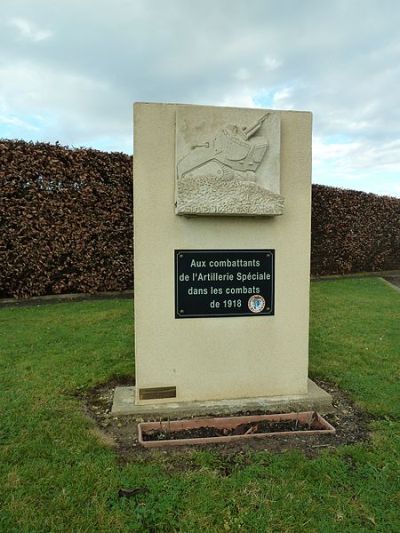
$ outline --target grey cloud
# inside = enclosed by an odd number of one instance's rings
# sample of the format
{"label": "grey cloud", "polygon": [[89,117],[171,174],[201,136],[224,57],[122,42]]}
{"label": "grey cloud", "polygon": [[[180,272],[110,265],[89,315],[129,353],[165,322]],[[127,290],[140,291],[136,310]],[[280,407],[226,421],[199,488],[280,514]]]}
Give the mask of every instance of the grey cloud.
{"label": "grey cloud", "polygon": [[[9,79],[0,78],[9,112],[20,118],[28,111],[21,102],[28,101],[33,86],[38,93],[31,113],[57,115],[57,124],[51,130],[51,141],[59,134],[61,140],[77,138],[80,143],[111,136],[127,140],[131,133],[131,104],[134,100],[188,102],[213,104],[257,101],[269,93],[269,101],[285,106],[314,111],[315,134],[328,138],[337,135],[349,136],[377,144],[399,139],[400,109],[399,95],[400,67],[399,9],[397,0],[337,0],[333,2],[287,0],[282,2],[267,0],[226,0],[197,2],[184,0],[94,0],[61,2],[18,0],[5,0],[2,5],[3,23],[0,33],[0,75],[23,63],[43,77],[41,92],[39,80],[25,80],[25,85],[19,88],[20,96],[10,96],[12,84]],[[34,41],[22,37],[9,20],[27,20],[38,36],[51,32],[51,38]],[[275,98],[277,94],[287,94],[285,99]]]}

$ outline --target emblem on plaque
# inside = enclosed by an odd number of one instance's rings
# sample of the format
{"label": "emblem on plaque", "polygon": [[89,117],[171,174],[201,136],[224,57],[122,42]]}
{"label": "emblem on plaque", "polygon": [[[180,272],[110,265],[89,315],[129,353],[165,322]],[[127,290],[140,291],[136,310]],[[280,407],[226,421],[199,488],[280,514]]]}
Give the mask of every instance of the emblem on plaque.
{"label": "emblem on plaque", "polygon": [[260,295],[259,294],[255,294],[250,297],[248,301],[248,307],[251,312],[255,313],[259,313],[263,311],[265,307],[266,303],[265,299]]}

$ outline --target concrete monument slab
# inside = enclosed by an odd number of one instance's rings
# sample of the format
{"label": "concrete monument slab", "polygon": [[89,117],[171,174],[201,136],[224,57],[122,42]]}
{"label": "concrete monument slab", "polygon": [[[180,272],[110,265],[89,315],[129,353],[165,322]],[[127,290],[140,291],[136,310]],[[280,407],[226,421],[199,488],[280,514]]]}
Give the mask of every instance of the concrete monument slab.
{"label": "concrete monument slab", "polygon": [[246,398],[230,400],[179,402],[157,404],[138,405],[135,400],[135,387],[127,386],[116,387],[111,414],[115,416],[126,415],[141,417],[174,417],[231,414],[248,411],[285,412],[311,410],[315,410],[322,414],[326,414],[333,411],[331,395],[322,389],[311,380],[308,380],[308,388],[306,394],[252,398]]}
{"label": "concrete monument slab", "polygon": [[161,405],[191,405],[195,402],[234,402],[256,398],[289,398],[308,395],[308,351],[311,199],[311,112],[224,108],[170,104],[135,103],[134,195],[135,351],[136,370],[135,405],[139,408],[160,410]]}

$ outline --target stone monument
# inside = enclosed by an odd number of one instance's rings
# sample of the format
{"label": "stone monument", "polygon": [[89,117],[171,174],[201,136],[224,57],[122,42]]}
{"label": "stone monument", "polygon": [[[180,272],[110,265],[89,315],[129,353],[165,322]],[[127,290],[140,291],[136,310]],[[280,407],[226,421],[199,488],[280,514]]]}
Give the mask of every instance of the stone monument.
{"label": "stone monument", "polygon": [[135,341],[136,387],[116,390],[113,412],[150,414],[232,412],[253,407],[275,410],[314,408],[328,410],[331,398],[308,379],[309,290],[311,183],[311,113],[305,112],[213,107],[170,104],[137,103],[134,108],[135,122],[134,177]]}

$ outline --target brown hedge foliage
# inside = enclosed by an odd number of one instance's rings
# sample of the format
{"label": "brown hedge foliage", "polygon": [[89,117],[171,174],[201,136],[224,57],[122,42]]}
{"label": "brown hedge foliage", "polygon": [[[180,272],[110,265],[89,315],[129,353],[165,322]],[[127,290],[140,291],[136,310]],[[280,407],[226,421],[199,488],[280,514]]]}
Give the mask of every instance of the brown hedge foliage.
{"label": "brown hedge foliage", "polygon": [[106,153],[89,149],[69,149],[56,145],[0,140],[0,297],[26,297],[50,294],[81,292],[112,291],[132,288],[132,158],[122,153]]}
{"label": "brown hedge foliage", "polygon": [[[132,158],[122,153],[109,153],[88,149],[70,149],[57,145],[0,140],[0,297],[25,297],[64,293],[130,290],[133,286],[132,257],[133,252],[132,195]],[[312,228],[312,274],[318,275],[394,269],[400,268],[400,200],[393,198],[315,185],[313,189]]]}
{"label": "brown hedge foliage", "polygon": [[400,269],[400,199],[361,192],[314,185],[312,199],[312,239],[311,270],[314,275],[337,274]]}

